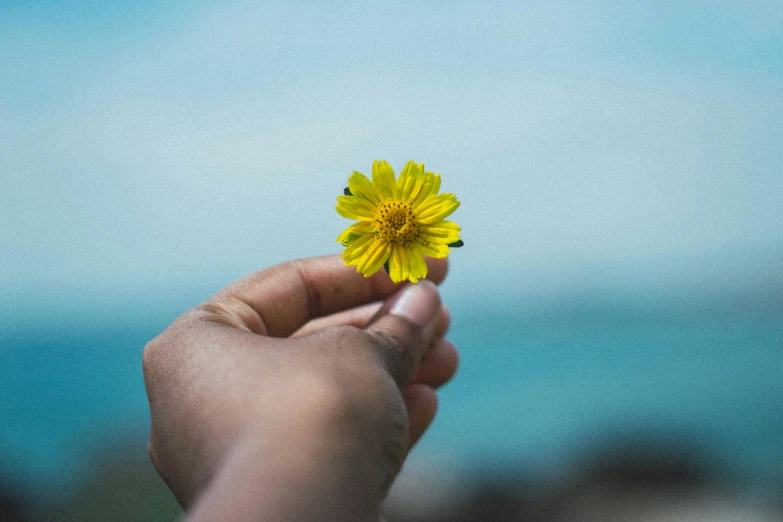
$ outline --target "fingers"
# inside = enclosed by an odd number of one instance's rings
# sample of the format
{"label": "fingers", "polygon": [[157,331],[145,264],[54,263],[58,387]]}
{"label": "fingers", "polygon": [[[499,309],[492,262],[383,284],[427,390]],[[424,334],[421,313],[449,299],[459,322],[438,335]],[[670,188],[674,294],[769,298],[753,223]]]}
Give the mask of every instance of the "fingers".
{"label": "fingers", "polygon": [[441,319],[435,334],[436,339],[440,339],[444,337],[448,330],[450,326],[451,320],[451,315],[448,309],[445,305],[441,304]]}
{"label": "fingers", "polygon": [[[214,299],[218,301],[220,307],[225,307],[224,302],[233,303],[243,311],[232,310],[234,316],[238,316],[247,328],[257,333],[278,337],[288,337],[312,319],[385,299],[399,289],[382,270],[366,279],[351,266],[345,266],[339,254],[288,262],[252,274],[234,283],[219,293]],[[447,269],[446,260],[426,258],[428,269],[428,279],[439,283],[444,279]],[[257,317],[249,317],[249,312]]]}
{"label": "fingers", "polygon": [[[359,328],[363,328],[371,322],[378,315],[383,312],[381,311],[382,303],[379,302],[354,308],[311,320],[294,333],[291,337],[303,337],[317,332],[331,326],[354,326]],[[441,306],[441,318],[438,329],[435,335],[436,339],[442,338],[447,331],[450,324],[450,314],[445,306]]]}
{"label": "fingers", "polygon": [[291,337],[303,337],[319,331],[331,326],[353,326],[362,328],[378,313],[382,306],[382,302],[378,302],[342,311],[337,313],[311,320],[294,333]]}
{"label": "fingers", "polygon": [[375,340],[375,346],[384,366],[401,388],[407,384],[420,364],[434,339],[442,316],[440,297],[434,284],[425,280],[416,285],[407,285],[382,308],[382,312],[367,326],[366,331],[372,335]]}
{"label": "fingers", "polygon": [[435,345],[427,354],[423,362],[412,379],[410,384],[425,384],[434,388],[440,387],[447,382],[455,375],[459,361],[459,356],[456,348],[451,342],[441,339]]}
{"label": "fingers", "polygon": [[431,387],[421,384],[411,384],[403,390],[403,399],[408,411],[409,421],[409,448],[413,446],[420,438],[429,426],[433,420],[437,409],[437,396],[435,391]]}

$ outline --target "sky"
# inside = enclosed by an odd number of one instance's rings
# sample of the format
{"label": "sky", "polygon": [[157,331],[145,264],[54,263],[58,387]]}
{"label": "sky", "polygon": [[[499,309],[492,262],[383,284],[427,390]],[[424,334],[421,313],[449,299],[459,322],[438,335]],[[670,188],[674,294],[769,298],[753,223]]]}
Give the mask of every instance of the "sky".
{"label": "sky", "polygon": [[369,172],[373,159],[388,159],[397,171],[411,158],[442,174],[442,189],[457,194],[462,204],[452,218],[462,226],[466,246],[452,254],[448,292],[467,298],[478,293],[549,294],[584,289],[710,290],[717,287],[749,292],[783,283],[783,4],[776,2],[517,2],[350,3],[330,2],[59,2],[0,2],[0,180],[0,308],[110,304],[123,299],[199,299],[245,273],[292,258],[340,252],[335,238],[347,224],[333,209],[351,171]]}

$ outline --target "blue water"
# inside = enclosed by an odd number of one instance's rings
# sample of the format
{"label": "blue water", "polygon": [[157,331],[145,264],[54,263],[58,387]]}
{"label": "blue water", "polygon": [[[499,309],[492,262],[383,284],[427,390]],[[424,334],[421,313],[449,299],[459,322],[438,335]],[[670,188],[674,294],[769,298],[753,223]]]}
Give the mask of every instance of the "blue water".
{"label": "blue water", "polygon": [[[695,442],[717,461],[751,480],[783,482],[783,314],[773,307],[715,311],[671,310],[639,306],[595,310],[588,304],[551,306],[544,310],[517,310],[512,302],[500,309],[459,307],[454,306],[451,336],[462,352],[459,375],[442,392],[437,421],[415,451],[420,458],[446,457],[467,467],[509,468],[523,464],[545,470],[557,469],[580,448],[626,432],[651,433]],[[96,448],[116,444],[144,459],[148,417],[141,367],[142,346],[171,320],[171,314],[151,318],[126,312],[119,320],[62,316],[52,320],[4,323],[0,329],[0,466],[6,478],[30,487],[61,488],[78,479],[90,465]]]}
{"label": "blue water", "polygon": [[783,483],[783,315],[777,312],[661,313],[660,309],[620,309],[597,311],[582,308],[524,318],[510,312],[455,313],[455,322],[471,325],[455,331],[453,337],[462,348],[462,365],[458,378],[443,392],[439,420],[420,450],[438,454],[444,447],[470,465],[488,467],[521,464],[550,473],[580,451],[625,436],[648,437],[689,443],[728,471],[751,481]]}

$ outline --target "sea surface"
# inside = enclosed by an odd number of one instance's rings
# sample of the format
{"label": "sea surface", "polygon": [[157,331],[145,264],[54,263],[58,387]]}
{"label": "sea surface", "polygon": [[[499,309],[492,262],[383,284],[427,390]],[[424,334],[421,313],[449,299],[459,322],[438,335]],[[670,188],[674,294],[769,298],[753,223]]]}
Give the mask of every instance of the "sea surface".
{"label": "sea surface", "polygon": [[[550,302],[539,308],[509,300],[498,306],[488,299],[482,306],[453,305],[453,325],[449,335],[462,351],[459,374],[442,390],[437,420],[415,451],[415,458],[450,463],[461,468],[513,472],[521,468],[545,475],[560,472],[574,456],[624,437],[668,440],[696,447],[704,458],[752,482],[783,484],[783,314],[776,304],[722,302],[718,307],[670,303],[665,305],[615,300],[611,306],[597,306],[589,299]],[[172,312],[155,315],[116,311],[103,316],[81,313],[8,320],[0,326],[0,482],[38,491],[64,491],[81,480],[96,460],[116,450],[145,460],[149,420],[141,366],[141,348],[177,315]]]}

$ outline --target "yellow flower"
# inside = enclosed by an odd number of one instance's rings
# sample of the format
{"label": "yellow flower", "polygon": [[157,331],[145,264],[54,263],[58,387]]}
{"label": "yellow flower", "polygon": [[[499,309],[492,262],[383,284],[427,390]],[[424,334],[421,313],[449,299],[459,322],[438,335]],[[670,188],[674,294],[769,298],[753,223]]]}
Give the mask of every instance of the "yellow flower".
{"label": "yellow flower", "polygon": [[344,195],[337,198],[336,210],[343,217],[358,221],[346,229],[336,240],[346,246],[342,256],[346,265],[355,265],[358,271],[368,278],[385,265],[392,280],[396,283],[407,280],[416,283],[427,275],[427,266],[423,257],[446,258],[450,251],[450,246],[462,246],[459,234],[461,229],[457,224],[445,220],[460,204],[455,195],[450,193],[438,194],[441,182],[440,175],[424,171],[424,165],[409,160],[396,180],[392,167],[385,161],[376,160],[372,167],[372,181],[359,172],[354,172],[348,179],[348,187]]}

